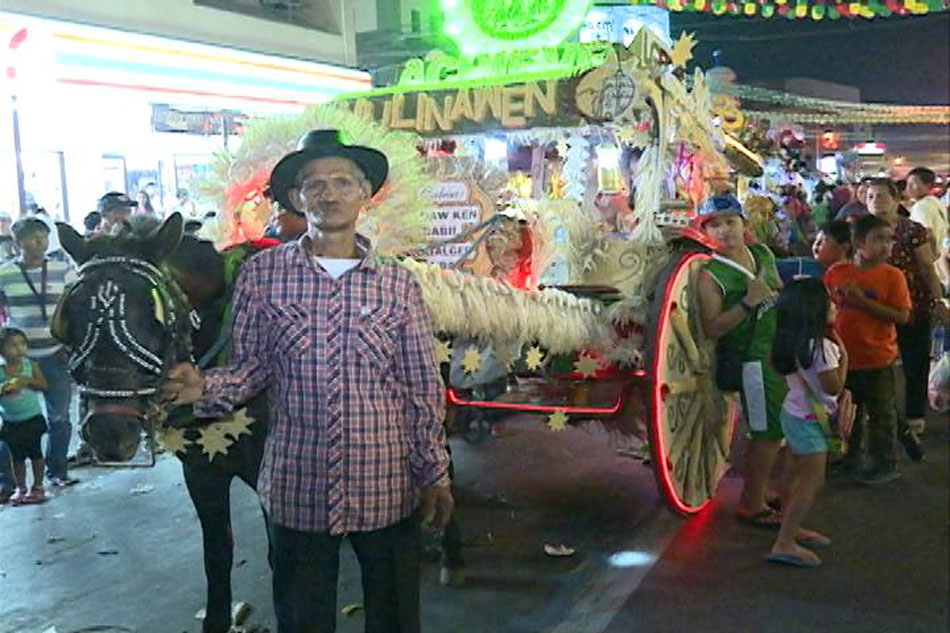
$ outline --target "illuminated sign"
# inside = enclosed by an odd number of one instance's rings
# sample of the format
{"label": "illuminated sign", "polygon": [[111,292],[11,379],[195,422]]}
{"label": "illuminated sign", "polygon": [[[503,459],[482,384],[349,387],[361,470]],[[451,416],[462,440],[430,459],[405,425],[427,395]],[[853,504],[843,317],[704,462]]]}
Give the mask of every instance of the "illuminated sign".
{"label": "illuminated sign", "polygon": [[170,107],[164,104],[152,104],[152,129],[157,132],[188,133],[202,135],[221,135],[226,128],[229,134],[242,134],[244,124],[248,117],[245,113],[230,111],[188,111]]}
{"label": "illuminated sign", "polygon": [[398,81],[399,88],[438,89],[493,83],[517,83],[547,78],[572,76],[601,65],[606,61],[612,50],[609,44],[586,44],[570,43],[558,47],[527,49],[489,54],[455,57],[440,51],[433,51],[424,58],[410,59],[404,66]]}
{"label": "illuminated sign", "polygon": [[493,57],[511,71],[500,79],[481,78],[480,73],[501,70],[487,66],[459,64],[458,60],[440,54],[407,66],[398,86],[343,96],[337,101],[344,107],[389,129],[413,131],[424,136],[479,133],[495,129],[521,129],[531,127],[564,127],[611,121],[621,125],[642,125],[645,131],[653,125],[643,86],[652,81],[649,70],[653,64],[663,63],[664,50],[655,37],[643,29],[629,48],[607,43],[587,45],[578,44],[526,53],[577,69],[588,67],[585,72],[561,73],[554,77],[519,81],[515,68],[526,60],[509,53]]}
{"label": "illuminated sign", "polygon": [[556,45],[568,39],[583,22],[593,0],[440,0],[445,17],[444,33],[457,43],[463,54],[473,55],[479,52],[512,51],[525,48],[537,48]]}
{"label": "illuminated sign", "polygon": [[127,32],[0,11],[0,39],[6,44],[15,33],[26,28],[30,34],[18,64],[20,79],[28,82],[23,88],[45,96],[48,82],[87,88],[131,91],[148,95],[152,102],[175,98],[175,102],[190,101],[205,105],[218,100],[251,102],[293,108],[324,102],[342,93],[368,89],[371,85],[370,74],[352,69],[137,33]]}
{"label": "illuminated sign", "polygon": [[413,92],[357,99],[343,103],[353,111],[390,129],[414,131],[421,134],[458,133],[476,132],[499,127],[513,129],[537,126],[553,126],[565,123],[576,124],[580,120],[574,109],[560,95],[570,93],[573,98],[573,91],[560,90],[562,83],[554,79],[538,82],[508,86],[490,86],[428,92]]}

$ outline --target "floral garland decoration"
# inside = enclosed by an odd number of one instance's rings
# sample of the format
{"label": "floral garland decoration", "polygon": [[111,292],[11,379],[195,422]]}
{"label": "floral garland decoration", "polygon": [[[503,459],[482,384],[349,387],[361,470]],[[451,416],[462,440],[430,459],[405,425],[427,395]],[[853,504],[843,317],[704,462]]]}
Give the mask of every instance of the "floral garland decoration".
{"label": "floral garland decoration", "polygon": [[309,108],[298,116],[253,119],[247,124],[242,144],[236,151],[219,153],[212,167],[212,177],[200,186],[201,193],[217,201],[220,209],[218,225],[210,232],[221,247],[261,237],[272,214],[272,204],[263,194],[272,168],[280,158],[295,149],[298,139],[312,129],[338,129],[347,144],[356,144],[376,148],[388,157],[390,168],[389,177],[383,188],[374,198],[372,207],[361,216],[359,230],[373,241],[374,247],[380,254],[391,255],[415,249],[426,243],[430,221],[429,204],[420,193],[435,181],[425,170],[414,135],[390,131],[356,114],[332,105],[317,105]]}

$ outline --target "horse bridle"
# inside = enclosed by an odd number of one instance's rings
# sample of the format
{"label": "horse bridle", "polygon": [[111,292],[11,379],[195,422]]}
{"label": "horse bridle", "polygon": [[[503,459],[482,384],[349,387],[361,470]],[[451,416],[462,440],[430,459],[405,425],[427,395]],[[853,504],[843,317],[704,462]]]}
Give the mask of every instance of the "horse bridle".
{"label": "horse bridle", "polygon": [[[68,363],[68,370],[72,373],[86,362],[95,347],[103,337],[109,337],[119,350],[137,366],[158,380],[175,359],[166,354],[166,358],[161,358],[138,341],[129,329],[126,319],[126,292],[112,279],[104,279],[89,296],[89,309],[91,313],[82,342],[71,353]],[[90,260],[78,268],[75,289],[91,273],[107,266],[120,268],[146,281],[157,311],[168,319],[164,326],[174,335],[178,326],[178,312],[169,287],[171,283],[166,273],[144,259],[127,256],[109,256]],[[114,389],[77,382],[77,387],[83,395],[113,399],[146,397],[155,395],[157,386],[146,386],[135,389]],[[123,370],[105,367],[99,370],[119,372]],[[173,355],[177,351],[174,342],[170,347]]]}

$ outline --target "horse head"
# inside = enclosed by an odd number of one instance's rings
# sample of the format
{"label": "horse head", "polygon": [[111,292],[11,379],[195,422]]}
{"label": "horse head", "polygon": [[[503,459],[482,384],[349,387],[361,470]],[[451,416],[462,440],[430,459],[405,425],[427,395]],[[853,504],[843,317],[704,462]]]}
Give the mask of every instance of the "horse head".
{"label": "horse head", "polygon": [[176,212],[163,223],[127,228],[116,234],[83,238],[67,224],[57,225],[61,243],[77,264],[77,280],[71,285],[57,308],[51,327],[54,336],[70,350],[68,367],[81,392],[89,401],[88,412],[80,427],[80,434],[92,447],[101,461],[127,462],[136,454],[144,431],[149,430],[146,415],[152,406],[159,382],[173,363],[191,358],[191,326],[187,301],[173,279],[163,267],[163,262],[177,248],[182,236],[182,218]]}

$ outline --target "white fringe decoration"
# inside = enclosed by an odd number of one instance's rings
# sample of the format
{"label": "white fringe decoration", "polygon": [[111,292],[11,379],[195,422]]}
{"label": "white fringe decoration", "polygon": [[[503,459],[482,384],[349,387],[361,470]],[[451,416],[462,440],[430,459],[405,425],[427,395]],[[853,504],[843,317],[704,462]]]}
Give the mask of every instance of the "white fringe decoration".
{"label": "white fringe decoration", "polygon": [[596,347],[604,336],[605,321],[600,304],[562,291],[547,289],[540,291],[521,291],[506,283],[407,259],[400,263],[414,274],[419,283],[435,330],[457,337],[471,338],[500,345],[513,341],[536,342],[552,353],[563,353]]}

